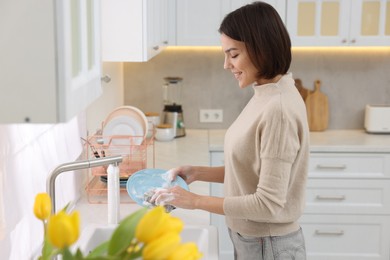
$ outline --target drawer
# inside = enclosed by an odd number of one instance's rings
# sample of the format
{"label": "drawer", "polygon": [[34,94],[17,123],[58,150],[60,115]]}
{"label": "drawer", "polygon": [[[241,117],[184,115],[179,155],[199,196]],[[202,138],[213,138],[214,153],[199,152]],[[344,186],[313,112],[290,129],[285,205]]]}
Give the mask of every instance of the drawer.
{"label": "drawer", "polygon": [[340,179],[309,179],[307,184],[306,195],[306,204],[305,213],[318,214],[322,213],[327,214],[390,214],[390,180],[366,180],[352,179],[348,180]]}
{"label": "drawer", "polygon": [[352,177],[361,178],[390,178],[390,156],[387,154],[376,154],[372,153],[368,154],[362,153],[311,153],[309,163],[309,177],[318,178],[348,178]]}
{"label": "drawer", "polygon": [[313,260],[366,260],[370,259],[381,260],[388,260],[390,256],[389,254],[390,236],[390,221],[388,216],[371,216],[319,215],[302,215],[300,222],[305,238],[308,259]]}

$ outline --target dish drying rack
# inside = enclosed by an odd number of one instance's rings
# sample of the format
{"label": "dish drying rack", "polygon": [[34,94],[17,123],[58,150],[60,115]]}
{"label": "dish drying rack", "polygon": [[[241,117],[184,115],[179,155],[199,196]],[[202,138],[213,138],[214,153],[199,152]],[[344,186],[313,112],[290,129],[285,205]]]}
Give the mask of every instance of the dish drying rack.
{"label": "dish drying rack", "polygon": [[[110,136],[96,135],[92,135],[84,139],[85,143],[85,149],[84,149],[86,158],[90,159],[99,157],[121,155],[123,156],[123,161],[119,164],[120,174],[120,203],[134,203],[127,193],[126,186],[127,179],[134,173],[145,168],[155,168],[154,134],[150,137],[121,135]],[[89,203],[107,203],[107,166],[102,166],[89,169],[86,187],[86,191]]]}

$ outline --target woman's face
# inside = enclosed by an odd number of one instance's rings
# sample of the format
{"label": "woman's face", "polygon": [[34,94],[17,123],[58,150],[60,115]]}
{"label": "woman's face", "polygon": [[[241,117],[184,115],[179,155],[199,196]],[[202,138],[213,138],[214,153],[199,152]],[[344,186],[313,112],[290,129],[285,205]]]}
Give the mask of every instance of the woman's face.
{"label": "woman's face", "polygon": [[244,88],[252,84],[257,80],[256,76],[258,71],[251,61],[248,55],[247,50],[244,43],[233,39],[224,34],[221,34],[221,42],[222,48],[225,54],[224,69],[228,69],[232,72],[239,83],[239,88]]}

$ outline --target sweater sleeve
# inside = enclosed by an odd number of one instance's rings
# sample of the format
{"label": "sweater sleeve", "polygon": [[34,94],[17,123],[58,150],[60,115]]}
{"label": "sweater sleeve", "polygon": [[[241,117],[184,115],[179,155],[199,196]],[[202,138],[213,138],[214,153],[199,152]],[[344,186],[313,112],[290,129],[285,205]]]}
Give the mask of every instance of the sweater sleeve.
{"label": "sweater sleeve", "polygon": [[231,217],[240,218],[261,222],[272,222],[276,220],[276,217],[283,208],[286,201],[286,197],[289,180],[289,173],[291,168],[291,164],[277,159],[263,159],[261,169],[262,173],[255,193],[241,196],[237,196],[225,197],[224,204],[224,210],[225,214]]}
{"label": "sweater sleeve", "polygon": [[236,196],[226,197],[224,203],[224,210],[226,215],[236,218],[244,218],[250,220],[261,222],[275,222],[279,217],[280,211],[284,208],[287,198],[292,165],[298,152],[300,146],[296,128],[296,125],[285,116],[281,109],[275,109],[269,115],[260,122],[259,132],[257,133],[260,137],[257,147],[259,151],[257,160],[260,160],[259,179],[256,189],[253,194],[248,194],[240,196]]}

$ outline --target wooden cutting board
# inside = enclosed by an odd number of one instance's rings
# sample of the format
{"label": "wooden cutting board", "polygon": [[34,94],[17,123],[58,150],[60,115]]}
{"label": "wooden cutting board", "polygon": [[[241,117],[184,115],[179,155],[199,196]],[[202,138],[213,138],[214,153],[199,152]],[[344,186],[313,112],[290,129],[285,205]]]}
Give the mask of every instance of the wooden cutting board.
{"label": "wooden cutting board", "polygon": [[295,85],[302,97],[304,101],[305,101],[310,92],[310,90],[304,87],[302,83],[301,79],[297,78],[296,80],[295,78]]}
{"label": "wooden cutting board", "polygon": [[309,93],[305,101],[307,112],[309,127],[310,131],[324,131],[328,126],[329,113],[328,102],[328,98],[325,94],[320,91],[321,83],[318,79],[315,83],[315,90]]}

